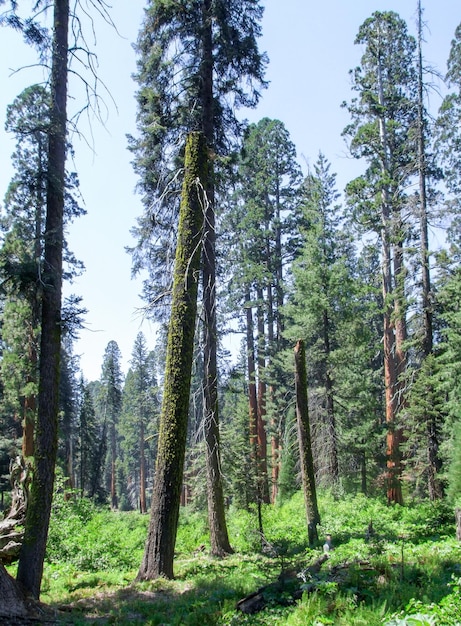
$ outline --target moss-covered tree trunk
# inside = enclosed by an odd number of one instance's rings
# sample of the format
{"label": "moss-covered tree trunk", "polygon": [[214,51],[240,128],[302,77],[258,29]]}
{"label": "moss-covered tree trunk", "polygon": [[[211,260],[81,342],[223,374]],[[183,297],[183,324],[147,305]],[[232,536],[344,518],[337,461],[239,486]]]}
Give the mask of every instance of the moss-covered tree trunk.
{"label": "moss-covered tree trunk", "polygon": [[296,416],[297,414],[298,435],[303,489],[305,501],[309,542],[311,545],[318,540],[317,526],[320,522],[320,517],[318,509],[312,452],[308,406],[307,388],[306,360],[304,342],[299,339],[294,349],[295,361]]}
{"label": "moss-covered tree trunk", "polygon": [[50,129],[48,139],[47,207],[45,232],[42,311],[41,320],[38,409],[35,442],[33,478],[26,518],[24,539],[20,555],[17,577],[27,592],[35,598],[39,598],[51,509],[57,448],[61,329],[62,262],[66,143],[67,67],[68,45],[69,0],[55,0],[54,5],[54,26],[51,89]]}
{"label": "moss-covered tree trunk", "polygon": [[194,132],[187,136],[185,156],[185,174],[182,191],[174,274],[172,305],[168,336],[163,402],[162,406],[155,478],[152,499],[150,523],[144,555],[137,579],[142,580],[152,579],[162,576],[173,578],[173,563],[182,484],[187,431],[190,389],[197,304],[197,291],[201,249],[205,201],[202,182],[207,180],[208,167],[206,142],[202,133]]}

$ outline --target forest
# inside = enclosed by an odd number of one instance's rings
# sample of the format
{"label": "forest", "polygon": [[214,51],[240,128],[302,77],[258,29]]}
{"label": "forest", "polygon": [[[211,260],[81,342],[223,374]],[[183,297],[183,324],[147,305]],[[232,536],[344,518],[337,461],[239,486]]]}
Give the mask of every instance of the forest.
{"label": "forest", "polygon": [[[415,2],[416,24],[410,26],[395,11],[375,11],[356,29],[361,63],[350,70],[351,91],[342,104],[349,120],[342,133],[349,154],[363,169],[340,190],[331,161],[321,152],[305,172],[284,121],[267,117],[250,123],[239,112],[255,108],[264,96],[269,58],[259,45],[264,7],[260,0],[147,0],[136,43],[136,132],[126,138],[143,210],[131,229],[136,243],[128,247],[134,276],[141,276],[145,314],[159,328],[152,348],[142,331],[137,334],[126,374],[116,337],[107,343],[98,380],[86,381],[73,347],[88,314],[85,301],[66,288],[85,268],[67,244],[72,224],[86,213],[69,136],[80,120],[69,117],[69,75],[77,75],[95,112],[102,83],[85,28],[96,29],[98,19],[117,29],[105,0],[27,2],[0,2],[0,27],[18,31],[45,70],[46,81],[26,87],[5,110],[5,127],[16,143],[10,159],[14,169],[0,208],[0,622],[7,624],[363,624],[453,626],[461,623],[461,51],[461,24],[455,25],[445,74],[442,78],[424,57],[427,34],[422,0]],[[445,85],[438,109],[431,108],[437,78]]]}

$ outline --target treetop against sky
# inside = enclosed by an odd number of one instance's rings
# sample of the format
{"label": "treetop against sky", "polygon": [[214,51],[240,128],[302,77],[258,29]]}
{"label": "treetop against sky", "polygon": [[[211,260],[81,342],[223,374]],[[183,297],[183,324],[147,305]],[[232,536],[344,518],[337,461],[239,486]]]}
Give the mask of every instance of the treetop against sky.
{"label": "treetop against sky", "polygon": [[[138,295],[141,291],[141,280],[131,280],[131,260],[124,247],[133,245],[130,231],[142,209],[140,196],[135,193],[137,181],[131,165],[132,155],[128,152],[126,134],[135,134],[136,105],[135,96],[136,85],[132,78],[136,61],[132,43],[136,40],[143,16],[144,0],[133,0],[129,3],[114,0],[111,14],[118,31],[96,18],[95,50],[98,57],[97,71],[107,90],[100,86],[101,110],[105,124],[82,117],[79,124],[80,135],[71,132],[70,137],[75,149],[75,163],[67,166],[78,171],[87,214],[70,226],[68,236],[70,247],[86,267],[86,272],[65,290],[82,296],[87,310],[86,327],[75,346],[85,377],[89,380],[99,379],[105,347],[111,339],[118,342],[126,370],[136,335],[142,329],[150,346],[154,347],[154,328],[143,316],[143,303]],[[264,117],[279,119],[284,123],[297,149],[299,161],[304,170],[315,162],[320,150],[332,162],[332,171],[338,172],[338,189],[342,191],[346,183],[364,168],[349,156],[341,132],[350,120],[347,111],[339,105],[351,97],[349,70],[359,65],[362,49],[353,43],[359,27],[374,11],[395,10],[407,23],[410,33],[416,34],[416,0],[365,1],[328,0],[322,3],[311,3],[304,0],[266,0],[259,47],[269,55],[269,64],[266,77],[270,83],[256,110],[241,113],[253,123]],[[7,106],[27,86],[44,80],[44,70],[38,67],[35,52],[27,49],[19,34],[3,28],[0,40],[0,109],[3,121],[0,130],[0,196],[2,200],[12,174],[10,159],[15,143],[3,130]],[[424,4],[426,64],[445,74],[450,45],[456,27],[461,21],[461,8],[452,0],[427,0]],[[85,101],[82,86],[76,77],[70,77],[70,111],[77,111]],[[428,100],[435,114],[440,103],[440,97],[434,92]],[[94,43],[91,30],[86,33],[91,47]],[[443,85],[434,78],[435,85],[443,91]]]}

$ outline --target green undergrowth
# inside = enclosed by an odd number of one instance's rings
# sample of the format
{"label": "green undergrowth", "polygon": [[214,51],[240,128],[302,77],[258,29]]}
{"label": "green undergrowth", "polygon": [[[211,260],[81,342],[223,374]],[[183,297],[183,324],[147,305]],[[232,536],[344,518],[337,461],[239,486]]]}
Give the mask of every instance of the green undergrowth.
{"label": "green undergrowth", "polygon": [[[42,590],[42,601],[57,609],[57,623],[70,624],[222,625],[227,624],[314,626],[325,624],[350,625],[356,624],[397,626],[408,625],[450,626],[461,625],[461,544],[455,540],[453,511],[443,503],[410,503],[403,507],[389,506],[377,499],[356,495],[335,499],[328,493],[321,494],[319,500],[322,523],[319,529],[319,546],[308,548],[303,495],[299,493],[283,505],[263,507],[264,541],[258,531],[256,511],[227,510],[229,533],[235,554],[223,559],[212,558],[209,554],[206,514],[181,509],[175,563],[175,579],[135,583],[147,533],[148,517],[132,512],[117,513],[77,498],[68,500],[58,494],[54,506]],[[260,589],[264,608],[253,614],[245,614],[235,608],[239,600]],[[323,538],[328,533],[332,535],[334,549],[316,573],[308,568],[321,557]]]}

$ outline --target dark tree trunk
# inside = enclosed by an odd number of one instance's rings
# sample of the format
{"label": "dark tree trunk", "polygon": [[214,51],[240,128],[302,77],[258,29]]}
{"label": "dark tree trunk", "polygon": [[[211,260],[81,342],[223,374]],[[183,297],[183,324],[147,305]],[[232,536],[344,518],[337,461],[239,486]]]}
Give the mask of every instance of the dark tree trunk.
{"label": "dark tree trunk", "polygon": [[197,276],[200,266],[201,240],[204,216],[203,211],[205,200],[202,186],[197,181],[207,181],[207,147],[202,133],[192,133],[187,137],[185,157],[185,175],[182,191],[175,265],[171,315],[168,336],[163,402],[161,415],[155,479],[152,499],[150,525],[144,555],[137,579],[142,580],[154,579],[160,576],[173,578],[173,564],[181,494],[186,443],[197,302]]}
{"label": "dark tree trunk", "polygon": [[320,517],[318,509],[311,441],[307,391],[307,384],[306,361],[304,342],[299,339],[294,349],[295,361],[296,414],[297,418],[298,434],[302,479],[306,510],[309,544],[314,544],[318,539],[317,526],[320,522]]}
{"label": "dark tree trunk", "polygon": [[20,555],[17,577],[28,593],[39,598],[51,508],[57,447],[59,378],[60,369],[61,317],[63,226],[66,145],[67,66],[69,7],[69,0],[55,0],[54,5],[54,27],[51,84],[51,99],[47,185],[47,209],[45,233],[42,312],[40,355],[38,408],[35,448],[34,473],[26,519],[24,540]]}
{"label": "dark tree trunk", "polygon": [[258,286],[257,293],[258,302],[257,313],[257,341],[258,359],[257,357],[258,369],[257,402],[257,441],[258,473],[257,477],[258,483],[258,496],[261,502],[268,504],[270,501],[268,479],[267,456],[266,411],[266,393],[267,391],[265,379],[266,373],[266,343],[264,317],[263,305],[264,299],[264,294],[262,288]]}
{"label": "dark tree trunk", "polygon": [[110,430],[111,428],[111,460],[110,483],[111,507],[115,511],[118,507],[118,501],[116,485],[116,431],[115,424],[111,423]]}
{"label": "dark tree trunk", "polygon": [[[226,523],[220,457],[220,448],[217,375],[217,334],[216,311],[216,260],[215,201],[213,171],[210,162],[205,187],[207,193],[203,258],[203,300],[204,322],[204,426],[206,449],[208,519],[210,531],[211,550],[213,555],[221,556],[232,551],[229,541]],[[212,16],[213,12],[213,0],[202,0],[202,34],[201,99],[203,116],[202,127],[208,149],[212,149],[214,144],[213,64]]]}
{"label": "dark tree trunk", "polygon": [[140,425],[140,512],[143,514],[147,512],[146,493],[146,473],[145,450],[144,421],[142,417]]}
{"label": "dark tree trunk", "polygon": [[246,296],[246,333],[247,355],[248,383],[249,407],[249,433],[251,454],[254,455],[254,460],[256,460],[257,436],[257,403],[256,380],[255,355],[254,336],[253,313],[251,305],[251,297],[249,291]]}

